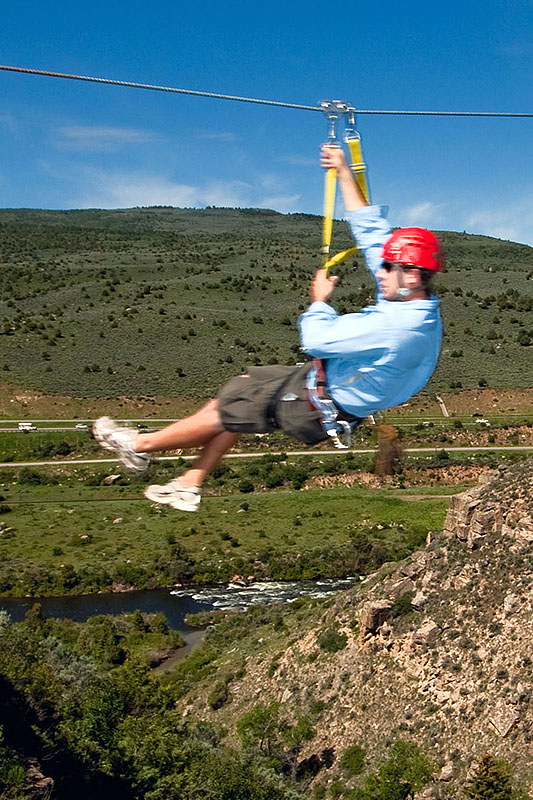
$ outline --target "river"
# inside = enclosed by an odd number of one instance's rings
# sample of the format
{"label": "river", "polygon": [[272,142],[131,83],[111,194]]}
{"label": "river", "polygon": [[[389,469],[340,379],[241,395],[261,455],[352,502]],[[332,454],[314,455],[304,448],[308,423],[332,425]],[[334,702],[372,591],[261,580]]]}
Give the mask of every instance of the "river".
{"label": "river", "polygon": [[359,578],[292,582],[259,582],[246,586],[232,584],[208,587],[164,589],[145,591],[54,597],[11,598],[7,597],[0,598],[0,610],[8,611],[13,622],[21,621],[34,603],[40,602],[44,617],[70,618],[75,621],[83,622],[93,615],[132,613],[136,608],[145,613],[164,612],[171,628],[186,634],[192,630],[185,622],[185,615],[205,610],[244,609],[249,607],[277,602],[291,603],[303,594],[316,598],[326,597],[331,594],[359,583]]}

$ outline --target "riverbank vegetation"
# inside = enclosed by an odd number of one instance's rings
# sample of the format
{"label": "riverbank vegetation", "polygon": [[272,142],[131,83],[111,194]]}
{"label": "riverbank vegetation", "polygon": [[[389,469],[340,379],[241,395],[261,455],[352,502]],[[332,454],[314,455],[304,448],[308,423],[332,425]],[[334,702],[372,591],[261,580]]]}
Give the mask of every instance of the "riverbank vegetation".
{"label": "riverbank vegetation", "polygon": [[[152,635],[171,638],[172,632],[161,633],[162,621],[137,614],[115,618],[95,617],[83,624],[42,618],[35,605],[23,623],[11,624],[5,612],[0,612],[0,680],[3,692],[1,755],[5,758],[0,774],[0,790],[5,800],[21,800],[26,795],[28,755],[42,762],[48,778],[54,780],[53,797],[62,800],[76,796],[82,800],[93,800],[97,796],[122,800],[196,800],[203,795],[219,800],[297,800],[308,796],[307,788],[319,772],[329,770],[337,758],[333,749],[323,751],[310,760],[299,757],[304,744],[313,740],[321,709],[318,703],[312,712],[295,718],[278,703],[254,706],[236,724],[237,742],[232,743],[218,725],[183,717],[179,702],[195,684],[194,675],[206,675],[227,644],[269,628],[288,630],[280,621],[280,610],[255,610],[242,615],[231,631],[211,631],[208,657],[205,645],[188,658],[189,667],[176,670],[161,681],[148,671],[145,657],[139,655],[139,644]],[[398,741],[391,746],[388,757],[375,774],[367,770],[368,786],[395,763],[394,784],[400,789],[416,771],[418,788],[426,785],[431,773],[430,763],[415,745]],[[341,762],[345,777],[366,771],[363,750],[355,770],[354,747],[345,753]],[[225,675],[226,687],[231,683],[231,676]],[[371,795],[386,800],[387,794]]]}
{"label": "riverbank vegetation", "polygon": [[[454,461],[456,455],[444,450],[406,463],[405,471],[394,479],[380,480],[361,470],[371,457],[347,455],[292,459],[282,455],[223,462],[211,476],[199,514],[185,515],[141,499],[144,482],[96,466],[41,468],[23,467],[2,472],[0,490],[0,592],[4,595],[55,595],[170,586],[177,583],[208,584],[228,581],[236,575],[246,578],[286,580],[345,577],[370,572],[383,562],[400,558],[422,545],[429,531],[440,531],[450,496],[475,480],[484,466],[496,466],[503,459],[490,454],[460,454],[459,464]],[[147,481],[165,483],[174,473],[175,467],[168,461],[152,466]],[[519,456],[511,452],[504,458],[508,462]]]}
{"label": "riverbank vegetation", "polygon": [[[36,796],[31,789],[37,775],[53,800],[112,798],[116,800],[198,800],[201,796],[219,800],[335,800],[389,800],[412,797],[434,779],[438,767],[413,740],[400,737],[387,742],[376,753],[368,751],[364,735],[359,744],[312,747],[328,707],[318,696],[311,696],[299,709],[277,702],[248,699],[248,710],[219,722],[220,709],[232,703],[232,684],[245,676],[248,657],[257,658],[259,651],[270,662],[269,675],[275,674],[285,647],[304,629],[319,628],[330,603],[302,598],[289,607],[256,608],[228,616],[208,629],[205,641],[171,672],[160,676],[151,669],[150,650],[177,644],[176,634],[169,630],[162,615],[129,614],[118,617],[92,617],[85,623],[43,618],[37,604],[29,611],[24,622],[13,624],[5,612],[0,612],[0,713],[0,791],[4,800],[22,800]],[[473,766],[465,790],[470,800],[488,800],[495,789],[508,791],[500,796],[524,800],[528,796],[517,787],[510,765],[487,754]],[[190,714],[186,708],[199,694],[212,722]]]}

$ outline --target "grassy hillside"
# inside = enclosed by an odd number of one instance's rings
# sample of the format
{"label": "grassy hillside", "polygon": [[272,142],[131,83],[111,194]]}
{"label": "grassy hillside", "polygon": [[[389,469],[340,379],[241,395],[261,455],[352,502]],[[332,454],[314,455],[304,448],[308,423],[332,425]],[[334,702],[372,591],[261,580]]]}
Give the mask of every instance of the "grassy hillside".
{"label": "grassy hillside", "polygon": [[[292,363],[300,359],[296,318],[306,305],[309,279],[319,264],[320,218],[248,209],[209,209],[140,208],[114,211],[97,210],[77,211],[0,210],[0,375],[10,384],[68,395],[97,396],[177,394],[194,399],[210,396],[228,378],[249,364]],[[483,386],[521,387],[530,385],[533,294],[533,248],[486,237],[444,232],[441,236],[448,254],[448,273],[438,278],[438,293],[442,296],[446,330],[442,359],[427,391]],[[333,298],[339,311],[357,310],[369,301],[374,289],[359,256],[341,269],[342,281]],[[348,227],[336,222],[333,241],[340,250],[350,243]]]}

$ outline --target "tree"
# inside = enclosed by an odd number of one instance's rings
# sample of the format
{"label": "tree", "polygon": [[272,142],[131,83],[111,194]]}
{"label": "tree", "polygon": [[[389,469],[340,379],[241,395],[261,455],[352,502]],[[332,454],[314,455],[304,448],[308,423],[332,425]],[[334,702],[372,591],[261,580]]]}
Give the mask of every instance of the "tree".
{"label": "tree", "polygon": [[131,620],[133,628],[138,631],[144,632],[146,628],[144,618],[142,613],[138,608],[131,614]]}
{"label": "tree", "polygon": [[412,800],[417,792],[421,791],[430,779],[433,769],[431,764],[415,743],[399,740],[390,747],[389,756],[380,766],[377,773],[373,773],[367,777],[363,788],[352,793],[354,800]]}
{"label": "tree", "polygon": [[467,782],[464,793],[468,800],[527,800],[528,795],[521,790],[513,788],[513,777],[512,770],[509,764],[503,760],[498,760],[489,754],[484,754],[481,758],[474,773]]}
{"label": "tree", "polygon": [[165,635],[169,635],[169,627],[167,619],[163,612],[157,612],[151,620],[150,627],[153,632]]}
{"label": "tree", "polygon": [[383,787],[390,789],[387,800],[403,800],[403,798],[412,798],[425,786],[432,774],[432,765],[415,743],[399,740],[391,747],[388,760],[380,767],[379,776]]}
{"label": "tree", "polygon": [[359,745],[353,745],[346,749],[340,761],[340,766],[348,775],[353,776],[359,775],[363,772],[365,765],[365,751]]}
{"label": "tree", "polygon": [[105,617],[103,618],[92,618],[91,623],[81,632],[78,642],[80,649],[86,654],[97,661],[106,665],[123,663],[125,656],[125,652],[121,645],[122,636],[117,631],[111,619]]}
{"label": "tree", "polygon": [[35,629],[39,629],[42,627],[44,620],[43,612],[42,611],[42,607],[40,603],[34,603],[28,610],[25,615],[25,621],[29,628]]}
{"label": "tree", "polygon": [[268,705],[260,704],[256,706],[244,715],[237,723],[237,731],[240,737],[244,747],[258,747],[259,750],[270,754],[279,740],[279,714],[280,702],[274,702]]}

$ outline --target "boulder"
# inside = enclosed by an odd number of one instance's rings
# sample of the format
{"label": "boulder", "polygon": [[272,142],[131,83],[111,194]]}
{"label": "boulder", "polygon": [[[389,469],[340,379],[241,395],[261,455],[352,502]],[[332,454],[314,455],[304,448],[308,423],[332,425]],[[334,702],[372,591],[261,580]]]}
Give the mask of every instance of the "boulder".
{"label": "boulder", "polygon": [[367,633],[375,633],[390,615],[392,604],[389,600],[378,600],[365,603],[362,609],[360,620],[360,625],[363,635]]}
{"label": "boulder", "polygon": [[427,620],[415,633],[413,637],[413,641],[415,644],[426,645],[433,645],[437,640],[440,634],[440,628],[433,620]]}
{"label": "boulder", "polygon": [[26,770],[26,780],[24,788],[24,796],[29,800],[45,800],[50,797],[54,787],[54,782],[52,778],[43,775],[37,761],[30,759]]}
{"label": "boulder", "polygon": [[447,761],[443,766],[439,774],[438,779],[440,781],[446,782],[451,780],[453,775],[454,769],[453,761]]}
{"label": "boulder", "polygon": [[392,583],[392,585],[387,587],[388,594],[394,599],[406,593],[411,592],[415,593],[416,587],[413,581],[408,577],[404,577],[399,580]]}
{"label": "boulder", "polygon": [[427,596],[422,591],[418,591],[415,595],[411,601],[411,605],[415,610],[419,610],[423,608],[427,601]]}
{"label": "boulder", "polygon": [[501,698],[490,711],[489,718],[490,723],[501,737],[505,738],[517,722],[519,718],[519,715],[515,708]]}

